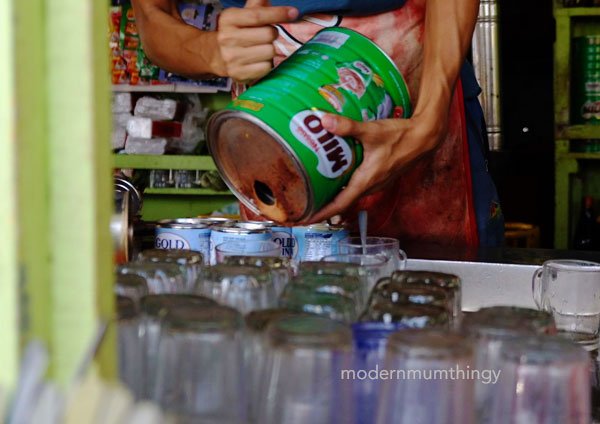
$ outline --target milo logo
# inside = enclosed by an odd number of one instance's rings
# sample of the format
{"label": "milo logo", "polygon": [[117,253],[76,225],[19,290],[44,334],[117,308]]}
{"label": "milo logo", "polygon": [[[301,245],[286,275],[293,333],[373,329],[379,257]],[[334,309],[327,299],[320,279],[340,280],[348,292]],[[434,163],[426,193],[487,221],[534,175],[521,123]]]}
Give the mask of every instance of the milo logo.
{"label": "milo logo", "polygon": [[321,123],[321,118],[325,113],[320,111],[305,110],[298,113],[293,117],[290,123],[290,130],[296,138],[315,153],[318,159],[318,164],[317,169],[319,173],[328,178],[336,178],[345,173],[354,162],[353,153],[346,140],[325,130]]}
{"label": "milo logo", "polygon": [[155,239],[155,249],[179,249],[190,250],[190,246],[187,240],[182,237],[178,235],[173,233],[165,232],[157,235]]}

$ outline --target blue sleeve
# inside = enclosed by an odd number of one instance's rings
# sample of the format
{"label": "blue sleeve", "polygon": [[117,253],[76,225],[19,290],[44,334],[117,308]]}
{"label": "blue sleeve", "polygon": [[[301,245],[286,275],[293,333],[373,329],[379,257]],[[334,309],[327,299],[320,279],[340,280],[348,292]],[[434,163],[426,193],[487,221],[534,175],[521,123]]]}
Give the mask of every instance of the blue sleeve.
{"label": "blue sleeve", "polygon": [[[317,13],[332,13],[342,15],[367,15],[385,12],[399,8],[403,6],[406,0],[373,0],[369,1],[361,0],[302,0],[298,1],[288,0],[271,0],[272,6],[293,6],[298,8],[301,15]],[[243,7],[246,0],[222,0],[221,2],[224,7]]]}

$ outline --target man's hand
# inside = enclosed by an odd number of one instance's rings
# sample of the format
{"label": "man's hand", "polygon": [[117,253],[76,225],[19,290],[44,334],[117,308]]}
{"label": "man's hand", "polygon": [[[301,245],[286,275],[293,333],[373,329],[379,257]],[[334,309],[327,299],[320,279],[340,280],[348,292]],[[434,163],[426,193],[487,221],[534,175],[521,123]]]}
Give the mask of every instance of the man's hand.
{"label": "man's hand", "polygon": [[446,127],[446,122],[438,116],[430,115],[415,115],[409,119],[386,119],[368,122],[358,122],[341,116],[328,114],[323,117],[322,121],[323,127],[331,133],[345,137],[352,137],[360,141],[363,145],[364,157],[363,161],[353,174],[347,186],[333,200],[310,219],[310,223],[319,222],[343,212],[362,196],[376,192],[395,179],[404,172],[421,157],[435,148],[441,139]]}
{"label": "man's hand", "polygon": [[292,22],[298,18],[298,10],[293,7],[271,7],[268,0],[247,0],[245,8],[232,8],[224,10],[219,18],[217,39],[226,74],[238,82],[249,82],[260,78],[267,74],[273,67],[273,60],[275,53],[273,42],[277,37],[277,31],[272,25],[281,23]]}

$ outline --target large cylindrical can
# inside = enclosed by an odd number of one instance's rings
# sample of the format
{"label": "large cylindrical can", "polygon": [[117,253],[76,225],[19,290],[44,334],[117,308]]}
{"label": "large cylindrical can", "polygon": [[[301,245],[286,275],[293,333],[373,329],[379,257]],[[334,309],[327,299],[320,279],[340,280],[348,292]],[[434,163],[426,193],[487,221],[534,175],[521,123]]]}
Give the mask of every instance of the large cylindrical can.
{"label": "large cylindrical can", "polygon": [[321,118],[326,113],[339,114],[358,121],[367,121],[395,116],[407,118],[410,114],[410,102],[408,90],[402,76],[390,58],[373,42],[356,32],[345,28],[325,28],[262,80],[250,88],[225,108],[211,117],[207,130],[208,146],[220,172],[232,192],[251,210],[278,222],[292,223],[307,219],[330,201],[349,180],[352,173],[362,161],[362,145],[355,139],[333,135],[322,127]]}

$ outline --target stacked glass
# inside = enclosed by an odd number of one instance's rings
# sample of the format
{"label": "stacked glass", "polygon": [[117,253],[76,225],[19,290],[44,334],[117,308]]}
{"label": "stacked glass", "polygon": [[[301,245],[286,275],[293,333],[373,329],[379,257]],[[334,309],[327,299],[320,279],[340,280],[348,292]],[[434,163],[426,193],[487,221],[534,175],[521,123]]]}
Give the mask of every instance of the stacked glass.
{"label": "stacked glass", "polygon": [[190,250],[168,249],[149,249],[143,251],[138,255],[137,262],[163,264],[174,264],[179,265],[183,269],[186,276],[186,292],[192,293],[195,289],[198,280],[204,263],[204,259],[201,252]]}
{"label": "stacked glass", "polygon": [[167,411],[172,412],[178,422],[189,423],[200,422],[204,423],[235,424],[246,422],[246,408],[243,369],[242,334],[243,323],[241,314],[233,308],[217,305],[208,305],[201,307],[186,306],[168,310],[162,319],[160,331],[156,377],[156,383],[153,388],[153,399]]}
{"label": "stacked glass", "polygon": [[440,288],[446,291],[448,295],[453,301],[452,314],[452,325],[459,326],[462,315],[462,291],[460,278],[456,275],[438,272],[422,271],[395,271],[391,277],[392,281],[396,282],[403,285],[416,284]]}
{"label": "stacked glass", "polygon": [[[556,329],[552,315],[546,312],[525,308],[505,306],[483,308],[466,316],[462,323],[462,330],[476,345],[476,358],[475,362],[477,370],[487,370],[494,373],[500,371],[500,354],[507,344],[516,339],[543,334],[556,334]],[[478,420],[482,424],[491,422],[491,411],[490,406],[495,392],[494,387],[487,382],[478,380],[475,387],[475,393],[476,409]]]}
{"label": "stacked glass", "polygon": [[141,362],[143,371],[140,383],[141,388],[140,393],[142,399],[152,399],[152,395],[156,382],[156,372],[158,364],[158,349],[161,331],[162,318],[170,311],[181,308],[186,307],[202,308],[216,305],[215,301],[203,296],[199,296],[183,294],[163,294],[161,295],[151,295],[143,297],[140,302],[141,318],[139,333],[140,340],[143,350],[143,354],[137,359]]}
{"label": "stacked glass", "polygon": [[230,265],[253,266],[270,270],[274,277],[277,295],[279,296],[292,277],[294,272],[293,262],[289,258],[285,257],[259,256],[226,256],[223,262],[225,265]]}
{"label": "stacked glass", "polygon": [[261,268],[249,265],[234,265],[218,264],[213,266],[205,268],[198,287],[200,293],[218,302],[235,308],[244,314],[256,310],[277,307],[277,289],[276,285],[277,277],[267,268]]}
{"label": "stacked glass", "polygon": [[344,370],[352,370],[352,335],[349,327],[341,323],[318,316],[294,316],[276,319],[268,326],[266,334],[267,348],[265,367],[260,392],[258,422],[262,424],[321,424],[340,423],[351,424],[355,422],[355,415],[353,405],[352,380],[342,379]]}
{"label": "stacked glass", "polygon": [[295,311],[319,315],[338,321],[349,323],[355,321],[362,302],[363,290],[359,280],[354,277],[327,275],[304,275],[295,278],[287,285],[279,299],[280,307]]}
{"label": "stacked glass", "polygon": [[395,371],[398,375],[387,375],[382,381],[376,416],[376,424],[441,424],[454,423],[469,424],[474,423],[473,392],[473,379],[460,378],[461,372],[464,376],[473,364],[473,349],[467,338],[459,335],[433,329],[417,330],[401,330],[391,335],[388,340],[385,361],[385,371]]}
{"label": "stacked glass", "polygon": [[148,292],[152,294],[187,293],[187,286],[188,278],[187,271],[178,264],[168,263],[136,262],[130,262],[116,267],[116,275],[121,275],[130,274],[137,275],[143,278],[147,281]]}

